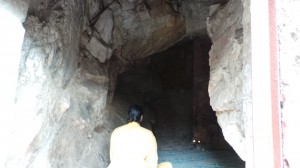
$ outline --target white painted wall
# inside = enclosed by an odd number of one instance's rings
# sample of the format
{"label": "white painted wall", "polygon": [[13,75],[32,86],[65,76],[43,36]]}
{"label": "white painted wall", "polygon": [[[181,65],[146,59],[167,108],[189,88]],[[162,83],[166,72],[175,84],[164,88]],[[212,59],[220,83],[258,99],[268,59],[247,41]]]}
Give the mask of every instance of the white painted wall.
{"label": "white painted wall", "polygon": [[296,0],[277,0],[277,13],[278,17],[277,20],[278,28],[277,26],[278,36],[280,68],[281,97],[283,130],[283,146],[284,164],[285,168],[295,168],[300,167],[300,162],[299,158],[300,154],[300,132],[299,134],[300,126],[300,81],[300,36],[300,23],[299,19],[300,11],[300,1]]}
{"label": "white painted wall", "polygon": [[15,124],[14,117],[15,119],[15,108],[14,104],[16,91],[17,82],[19,65],[21,54],[21,48],[25,31],[22,25],[22,21],[23,21],[27,13],[28,6],[26,1],[20,2],[12,1],[8,1],[0,0],[0,19],[1,23],[0,30],[0,75],[1,79],[0,92],[0,133],[1,131],[0,146],[1,151],[0,154],[0,167],[5,167],[5,160],[9,160],[9,155],[7,154],[11,152],[10,144],[11,136],[13,133],[11,129],[13,124]]}
{"label": "white painted wall", "polygon": [[273,162],[273,151],[272,118],[271,99],[270,66],[269,24],[268,1],[251,1],[251,19],[252,61],[252,79],[253,113],[253,146],[254,160],[252,166],[257,168],[264,167],[274,167]]}

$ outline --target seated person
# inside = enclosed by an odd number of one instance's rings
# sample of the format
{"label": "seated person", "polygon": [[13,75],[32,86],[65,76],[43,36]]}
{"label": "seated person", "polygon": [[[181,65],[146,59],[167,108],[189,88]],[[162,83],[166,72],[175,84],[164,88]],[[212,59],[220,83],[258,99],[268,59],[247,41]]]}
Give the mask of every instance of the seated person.
{"label": "seated person", "polygon": [[169,162],[165,162],[158,165],[157,144],[155,137],[151,131],[140,126],[143,119],[143,112],[141,107],[137,105],[133,105],[129,107],[128,114],[129,118],[128,119],[128,124],[119,127],[114,130],[111,136],[110,145],[110,160],[111,162],[108,168],[172,168],[172,164]]}

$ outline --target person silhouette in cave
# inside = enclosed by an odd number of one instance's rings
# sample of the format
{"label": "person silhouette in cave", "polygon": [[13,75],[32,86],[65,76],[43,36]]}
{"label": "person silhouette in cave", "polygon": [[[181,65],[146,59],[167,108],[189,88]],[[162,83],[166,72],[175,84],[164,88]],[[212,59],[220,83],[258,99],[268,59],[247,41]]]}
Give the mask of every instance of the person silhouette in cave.
{"label": "person silhouette in cave", "polygon": [[172,168],[172,164],[169,162],[165,162],[158,164],[157,145],[156,139],[152,132],[149,130],[140,126],[143,119],[143,110],[141,106],[133,104],[129,107],[128,114],[128,123],[115,129],[112,133],[110,141],[110,163],[108,168]]}

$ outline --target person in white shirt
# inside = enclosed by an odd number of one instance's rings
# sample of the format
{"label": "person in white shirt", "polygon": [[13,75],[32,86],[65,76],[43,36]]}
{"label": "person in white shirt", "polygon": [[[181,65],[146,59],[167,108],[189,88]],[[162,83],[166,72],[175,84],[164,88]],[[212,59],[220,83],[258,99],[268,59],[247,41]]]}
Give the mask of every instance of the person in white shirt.
{"label": "person in white shirt", "polygon": [[115,129],[111,135],[110,146],[110,164],[107,168],[172,168],[172,164],[169,162],[165,162],[158,164],[157,145],[156,139],[151,131],[140,126],[143,119],[143,111],[141,106],[137,105],[133,105],[129,107],[128,114],[129,118],[128,119],[128,123]]}

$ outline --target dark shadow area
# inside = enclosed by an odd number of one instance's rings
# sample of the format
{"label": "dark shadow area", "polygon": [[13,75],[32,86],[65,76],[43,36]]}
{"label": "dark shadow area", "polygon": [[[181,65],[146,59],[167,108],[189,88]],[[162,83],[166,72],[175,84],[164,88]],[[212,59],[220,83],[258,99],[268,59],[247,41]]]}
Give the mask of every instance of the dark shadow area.
{"label": "dark shadow area", "polygon": [[141,104],[145,110],[145,118],[142,126],[152,130],[157,138],[158,146],[158,150],[160,162],[165,161],[172,161],[174,168],[183,167],[245,167],[244,162],[240,160],[238,156],[224,139],[221,129],[217,123],[217,119],[214,112],[211,108],[209,102],[208,90],[209,74],[209,58],[208,54],[211,44],[208,37],[189,40],[183,40],[172,47],[143,60],[136,61],[127,71],[119,75],[115,95],[114,102],[121,99],[126,100],[127,104],[136,103]]}

